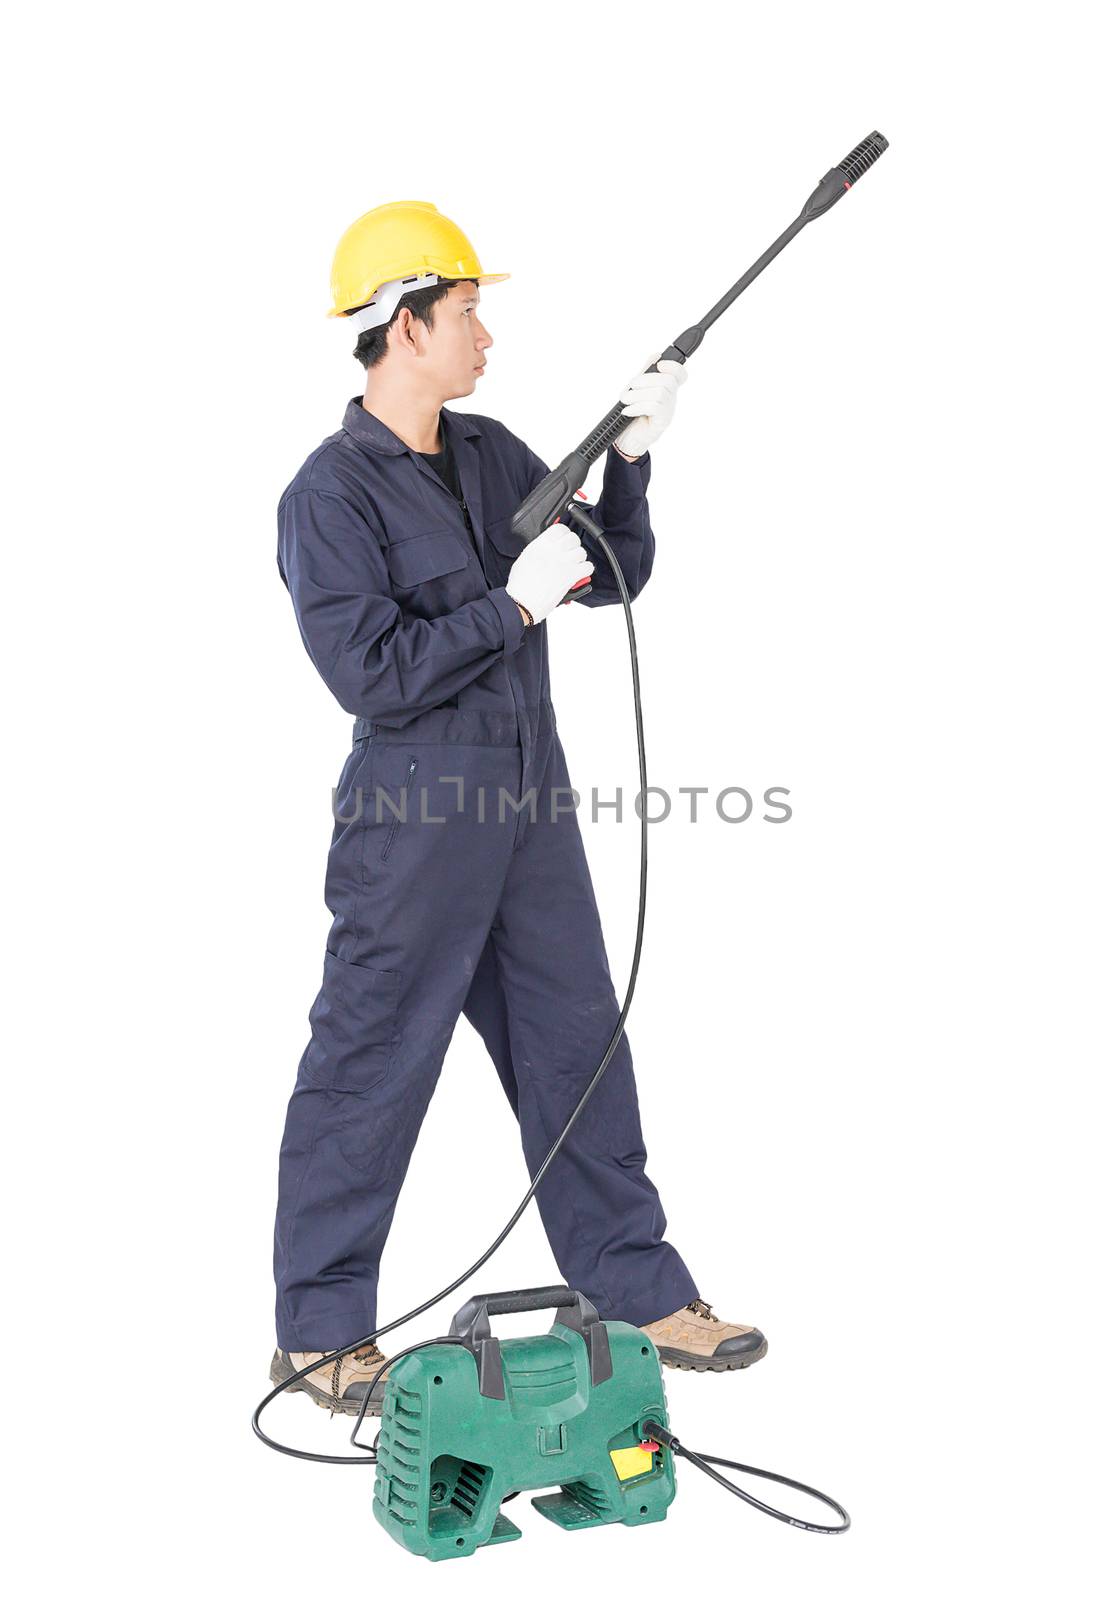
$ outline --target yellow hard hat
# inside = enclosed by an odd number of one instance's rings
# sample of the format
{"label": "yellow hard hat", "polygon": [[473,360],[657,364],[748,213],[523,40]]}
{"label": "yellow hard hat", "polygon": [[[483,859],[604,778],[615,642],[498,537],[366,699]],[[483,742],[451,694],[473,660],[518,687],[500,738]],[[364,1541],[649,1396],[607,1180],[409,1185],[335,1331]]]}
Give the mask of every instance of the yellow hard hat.
{"label": "yellow hard hat", "polygon": [[[475,251],[462,230],[429,202],[399,201],[381,205],[359,217],[344,233],[334,255],[331,277],[332,307],[328,316],[344,316],[360,308],[367,308],[362,320],[368,327],[389,319],[403,293],[435,283],[438,278],[475,279],[484,284],[505,280],[510,274],[483,274]],[[400,285],[388,304],[369,306],[379,290],[386,285]]]}

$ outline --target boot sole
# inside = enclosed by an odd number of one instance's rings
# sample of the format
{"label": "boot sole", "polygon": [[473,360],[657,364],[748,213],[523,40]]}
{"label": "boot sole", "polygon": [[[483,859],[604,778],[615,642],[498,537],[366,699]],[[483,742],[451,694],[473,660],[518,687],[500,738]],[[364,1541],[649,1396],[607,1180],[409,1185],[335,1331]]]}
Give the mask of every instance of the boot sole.
{"label": "boot sole", "polygon": [[[355,1417],[360,1414],[361,1400],[341,1398],[335,1401],[331,1394],[326,1394],[306,1378],[290,1385],[289,1393],[301,1392],[306,1394],[320,1407],[329,1411]],[[284,1352],[276,1351],[271,1360],[270,1375],[273,1386],[292,1376],[295,1370]],[[385,1381],[381,1380],[376,1384],[367,1408],[367,1415],[381,1417]],[[328,1366],[318,1369],[323,1373],[328,1372]]]}
{"label": "boot sole", "polygon": [[767,1353],[768,1345],[766,1339],[757,1350],[737,1357],[699,1357],[675,1348],[655,1346],[662,1364],[670,1368],[700,1372],[720,1372],[745,1369],[762,1359]]}

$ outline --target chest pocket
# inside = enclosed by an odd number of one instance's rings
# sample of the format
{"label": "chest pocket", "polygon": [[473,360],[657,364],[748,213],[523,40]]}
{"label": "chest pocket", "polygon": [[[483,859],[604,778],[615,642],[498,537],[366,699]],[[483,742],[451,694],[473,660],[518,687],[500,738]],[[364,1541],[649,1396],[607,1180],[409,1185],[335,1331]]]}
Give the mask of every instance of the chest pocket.
{"label": "chest pocket", "polygon": [[487,561],[489,576],[494,587],[505,585],[512,564],[527,546],[512,530],[510,516],[485,523],[485,537],[489,547]]}
{"label": "chest pocket", "polygon": [[461,540],[450,532],[434,532],[415,536],[392,545],[387,552],[387,562],[392,584],[409,611],[427,618],[439,615],[464,603],[478,589],[479,573],[470,570],[469,555]]}

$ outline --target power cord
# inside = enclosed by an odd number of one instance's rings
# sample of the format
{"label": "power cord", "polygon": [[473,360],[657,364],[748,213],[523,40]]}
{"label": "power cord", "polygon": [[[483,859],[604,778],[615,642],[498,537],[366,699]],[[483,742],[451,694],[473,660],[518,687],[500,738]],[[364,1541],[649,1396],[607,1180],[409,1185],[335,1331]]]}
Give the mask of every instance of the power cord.
{"label": "power cord", "polygon": [[[464,1340],[448,1336],[427,1338],[385,1359],[368,1384],[349,1441],[362,1455],[334,1456],[300,1450],[271,1438],[261,1427],[262,1412],[280,1394],[310,1374],[406,1324],[453,1293],[489,1260],[518,1222],[555,1157],[601,1079],[614,1054],[631,1005],[640,962],[645,920],[648,847],[647,807],[644,800],[641,817],[639,900],[635,945],[625,998],[613,1033],[600,1064],[509,1221],[479,1259],[448,1286],[416,1308],[349,1345],[329,1353],[281,1381],[260,1402],[252,1416],[252,1430],[266,1446],[294,1458],[327,1464],[376,1466],[378,1438],[371,1446],[357,1440],[377,1383],[389,1367],[404,1356],[433,1345],[466,1344]],[[766,1470],[688,1450],[675,1435],[647,1420],[643,1425],[643,1435],[674,1451],[752,1507],[801,1530],[829,1534],[845,1533],[850,1525],[850,1516],[834,1499],[793,1479]],[[723,1466],[790,1487],[827,1505],[842,1519],[838,1526],[817,1524],[798,1519],[755,1498],[712,1469]],[[647,779],[641,692],[630,596],[620,567],[602,532],[575,500],[565,510],[593,538],[605,556],[615,578],[624,609],[631,663],[641,795],[647,796]]]}

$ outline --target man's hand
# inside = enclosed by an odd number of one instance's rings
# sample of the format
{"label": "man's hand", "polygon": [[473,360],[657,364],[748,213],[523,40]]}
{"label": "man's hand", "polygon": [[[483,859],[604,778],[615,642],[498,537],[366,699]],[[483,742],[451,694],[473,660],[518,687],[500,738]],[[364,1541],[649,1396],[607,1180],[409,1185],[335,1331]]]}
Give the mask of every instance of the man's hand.
{"label": "man's hand", "polygon": [[520,607],[525,607],[537,624],[556,607],[575,584],[594,571],[578,538],[568,526],[555,522],[526,545],[511,567],[506,584],[507,591]]}
{"label": "man's hand", "polygon": [[[677,391],[688,376],[687,366],[675,360],[660,360],[652,371],[642,371],[634,376],[620,398],[624,415],[636,418],[617,438],[615,444],[623,455],[639,457],[659,438],[671,421],[676,403]],[[653,354],[648,361],[657,362]]]}

